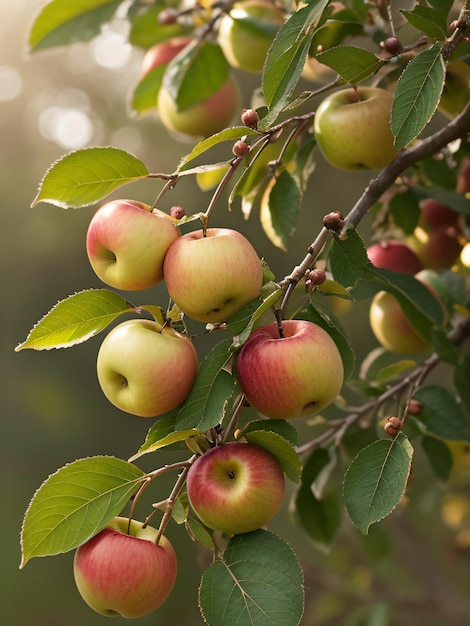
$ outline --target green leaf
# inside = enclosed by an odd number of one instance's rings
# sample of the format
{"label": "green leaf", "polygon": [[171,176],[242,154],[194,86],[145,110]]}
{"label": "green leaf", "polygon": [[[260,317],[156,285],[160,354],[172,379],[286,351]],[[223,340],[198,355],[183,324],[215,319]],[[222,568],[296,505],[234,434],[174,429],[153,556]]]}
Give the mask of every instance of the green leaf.
{"label": "green leaf", "polygon": [[135,113],[140,114],[147,112],[157,107],[157,97],[161,86],[166,65],[162,65],[152,69],[136,86],[132,95],[131,104],[131,108]]}
{"label": "green leaf", "polygon": [[144,455],[185,440],[197,434],[194,429],[175,431],[175,420],[178,410],[178,408],[169,414],[157,420],[150,429],[144,442],[137,452],[128,460],[131,462]]}
{"label": "green leaf", "polygon": [[48,350],[54,348],[67,348],[86,341],[100,332],[121,315],[128,312],[135,312],[135,308],[124,298],[114,292],[104,289],[91,289],[77,293],[59,302],[35,325],[24,342],[18,345],[15,350],[19,351],[26,348],[38,350]]}
{"label": "green leaf", "polygon": [[391,112],[391,128],[397,148],[404,148],[417,138],[428,123],[437,108],[445,82],[445,65],[441,53],[441,48],[438,44],[416,55],[408,64],[398,80]]}
{"label": "green leaf", "polygon": [[[436,385],[431,385],[419,388],[414,395],[414,398],[420,402],[423,408],[419,416],[419,422],[424,426],[423,431],[446,440],[455,441],[470,441],[470,416],[465,413],[461,403],[457,402],[455,396],[450,389]],[[468,386],[468,379],[466,382]]]}
{"label": "green leaf", "polygon": [[457,366],[454,373],[454,383],[458,392],[467,416],[470,418],[470,387],[469,383],[470,379],[470,355],[467,354]]}
{"label": "green leaf", "polygon": [[431,467],[436,477],[440,480],[446,482],[450,477],[452,469],[452,455],[448,446],[442,441],[433,437],[424,436],[422,440],[422,446]]}
{"label": "green leaf", "polygon": [[109,456],[96,456],[75,461],[59,469],[44,482],[35,494],[26,512],[21,533],[22,557],[21,568],[33,557],[54,555],[72,550],[92,537],[120,512],[145,479],[145,473],[136,466],[117,458]]}
{"label": "green leaf", "polygon": [[32,51],[36,51],[60,45],[67,45],[79,41],[88,41],[100,33],[102,25],[110,20],[123,0],[80,0],[80,2],[70,2],[70,0],[51,0],[41,11],[35,20],[30,32],[29,41]]}
{"label": "green leaf", "polygon": [[178,111],[184,111],[196,103],[206,99],[218,91],[226,81],[229,73],[229,66],[218,44],[207,41],[195,40],[174,57],[168,65],[163,78],[163,88],[169,92],[175,102]]}
{"label": "green leaf", "polygon": [[328,2],[327,0],[321,0],[317,2],[308,4],[292,14],[290,18],[279,29],[268,52],[263,75],[263,90],[266,102],[270,108],[270,112],[261,122],[261,127],[265,128],[273,122],[288,102],[290,96],[297,84],[306,61],[314,28]]}
{"label": "green leaf", "polygon": [[418,224],[421,212],[417,198],[409,189],[405,191],[395,195],[390,199],[389,206],[389,210],[395,224],[399,228],[407,235],[411,235]]}
{"label": "green leaf", "polygon": [[241,431],[237,438],[244,437],[246,433],[263,430],[276,433],[288,441],[291,445],[295,446],[299,444],[299,437],[297,429],[286,420],[263,418],[265,419],[258,419],[248,422]]}
{"label": "green leaf", "polygon": [[470,216],[470,199],[463,194],[453,191],[440,189],[434,186],[430,187],[410,186],[409,189],[419,199],[432,198],[441,202],[453,210],[466,216]]}
{"label": "green leaf", "polygon": [[355,229],[349,229],[345,238],[334,237],[332,246],[329,257],[330,266],[334,279],[346,288],[350,288],[354,287],[362,276],[369,263],[365,246],[363,240]]}
{"label": "green leaf", "polygon": [[248,624],[259,626],[297,626],[302,618],[304,596],[302,571],[297,558],[289,545],[268,531],[258,530],[251,533],[238,535],[231,539],[222,557],[218,559],[204,572],[199,590],[199,601],[204,620],[208,626],[230,626]]}
{"label": "green leaf", "polygon": [[294,232],[300,212],[301,197],[301,193],[295,180],[291,174],[285,169],[275,178],[275,182],[269,193],[268,202],[262,203],[260,216],[261,224],[266,235],[275,246],[286,251],[288,246],[289,239]]}
{"label": "green leaf", "polygon": [[446,36],[446,22],[439,13],[439,12],[432,8],[418,5],[411,11],[400,9],[400,11],[410,24],[430,37],[435,39],[444,40]]}
{"label": "green leaf", "polygon": [[[236,333],[233,337],[233,341],[230,350],[235,351],[241,348],[247,340],[253,329],[254,325],[262,316],[270,308],[278,301],[284,292],[282,288],[277,288],[261,301],[258,299],[253,301],[246,306],[245,310],[249,315],[244,315],[240,321],[239,313],[228,322],[227,327],[230,331]],[[242,310],[240,314],[244,312]]]}
{"label": "green leaf", "polygon": [[275,456],[281,465],[284,472],[289,479],[294,483],[298,482],[302,471],[302,467],[300,459],[291,444],[282,436],[275,432],[268,430],[263,429],[259,430],[251,430],[242,434],[249,443],[265,449]]}
{"label": "green leaf", "polygon": [[144,12],[142,12],[142,6],[138,7],[140,10],[135,11],[135,15],[128,15],[131,19],[131,29],[129,35],[129,41],[132,45],[137,46],[146,50],[158,43],[190,33],[190,29],[179,21],[174,24],[159,24],[158,19],[159,13],[167,7],[161,6],[152,6]]}
{"label": "green leaf", "polygon": [[332,455],[331,451],[323,448],[317,448],[308,458],[303,469],[301,483],[294,495],[293,502],[295,519],[306,532],[317,548],[327,550],[332,544],[340,525],[341,519],[341,506],[336,494],[325,492],[325,484],[336,464],[336,459]]}
{"label": "green leaf", "polygon": [[205,358],[200,365],[197,377],[189,395],[177,416],[175,426],[175,431],[195,429],[199,431],[205,431],[220,423],[224,417],[229,406],[229,402],[235,390],[236,380],[230,373],[222,368],[228,361],[231,354],[229,350],[231,338],[218,343]]}
{"label": "green leaf", "polygon": [[384,65],[385,61],[379,58],[371,52],[365,49],[349,45],[342,45],[331,48],[315,56],[320,63],[328,66],[339,74],[343,80],[354,85],[362,82],[377,72]]}
{"label": "green leaf", "polygon": [[401,431],[394,440],[378,440],[360,451],[350,465],[345,475],[343,490],[346,508],[353,524],[366,535],[371,524],[381,520],[392,512],[404,494],[411,466],[413,449],[406,436]]}
{"label": "green leaf", "polygon": [[50,167],[42,179],[38,192],[32,204],[32,208],[40,202],[48,202],[62,208],[77,208],[90,205],[100,200],[114,190],[127,183],[146,178],[149,173],[143,163],[133,155],[123,150],[110,147],[94,147],[75,151],[63,156]]}

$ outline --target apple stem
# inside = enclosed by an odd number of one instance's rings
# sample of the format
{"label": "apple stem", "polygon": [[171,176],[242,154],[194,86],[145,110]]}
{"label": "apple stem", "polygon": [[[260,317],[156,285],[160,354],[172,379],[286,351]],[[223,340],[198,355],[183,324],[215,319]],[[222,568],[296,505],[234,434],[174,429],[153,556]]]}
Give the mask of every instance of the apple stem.
{"label": "apple stem", "polygon": [[236,406],[229,422],[223,433],[222,439],[222,443],[225,443],[227,441],[228,437],[232,435],[236,428],[237,423],[238,419],[239,413],[244,403],[244,395],[242,394]]}

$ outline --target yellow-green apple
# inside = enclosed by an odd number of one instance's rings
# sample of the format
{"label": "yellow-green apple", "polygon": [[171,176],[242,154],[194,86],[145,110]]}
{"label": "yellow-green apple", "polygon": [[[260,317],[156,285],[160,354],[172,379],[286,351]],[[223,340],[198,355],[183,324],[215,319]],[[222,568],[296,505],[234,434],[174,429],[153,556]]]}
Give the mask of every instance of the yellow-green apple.
{"label": "yellow-green apple", "polygon": [[97,360],[97,371],[99,383],[103,392],[110,402],[125,412],[144,417],[152,417],[160,415],[175,408],[187,398],[196,376],[198,367],[198,357],[192,341],[169,327],[162,327],[154,321],[143,319],[133,319],[124,322],[113,328],[105,338],[99,350]]}
{"label": "yellow-green apple", "polygon": [[423,265],[413,250],[403,242],[395,240],[387,240],[372,245],[366,250],[370,261],[377,267],[413,275],[423,269]]}
{"label": "yellow-green apple", "polygon": [[267,53],[277,32],[286,19],[285,13],[277,6],[268,0],[247,0],[240,2],[236,2],[231,9],[220,21],[218,33],[218,42],[227,60],[232,67],[255,73],[261,73],[263,68]]}
{"label": "yellow-green apple", "polygon": [[419,223],[426,230],[432,230],[447,231],[451,229],[454,231],[459,229],[459,213],[453,210],[443,203],[433,198],[427,198],[420,203],[421,213]]}
{"label": "yellow-green apple", "polygon": [[94,271],[101,280],[112,287],[123,290],[141,290],[151,287],[163,279],[163,259],[171,243],[179,237],[180,233],[173,219],[167,214],[141,202],[124,199],[109,202],[100,207],[91,220],[88,229],[86,239],[86,247],[89,260]]}
{"label": "yellow-green apple", "polygon": [[122,517],[116,517],[106,527],[76,550],[73,567],[76,585],[82,597],[89,606],[99,613],[106,616],[121,616],[127,618],[135,618],[143,616],[157,609],[168,597],[174,586],[177,573],[177,560],[175,552],[169,540],[163,535],[156,544],[157,530],[140,522]]}
{"label": "yellow-green apple", "polygon": [[462,247],[457,238],[445,232],[437,230],[428,231],[418,225],[407,239],[407,243],[411,249],[415,252],[425,268],[436,269],[448,269],[455,263],[459,256]]}
{"label": "yellow-green apple", "polygon": [[445,83],[438,107],[438,109],[447,119],[452,119],[462,112],[468,104],[470,100],[470,65],[463,61],[456,61],[449,64],[446,71]]}
{"label": "yellow-green apple", "polygon": [[336,344],[327,332],[318,325],[306,320],[284,320],[282,324],[283,337],[280,337],[278,323],[273,323],[257,328],[250,336],[238,355],[236,369],[242,390],[248,402],[261,413],[267,417],[288,419],[310,415],[319,412],[333,402],[341,390],[344,374],[342,359]]}
{"label": "yellow-green apple", "polygon": [[336,167],[345,170],[374,169],[386,167],[398,154],[390,128],[390,119],[393,96],[389,91],[375,87],[345,88],[332,93],[321,102],[315,114],[314,123],[314,130],[319,147],[327,161]]}
{"label": "yellow-green apple", "polygon": [[187,316],[201,322],[214,323],[225,321],[236,313],[246,304],[258,296],[262,287],[263,275],[262,265],[256,251],[248,240],[240,233],[232,229],[222,228],[209,228],[205,232],[201,229],[187,233],[179,238],[168,250],[164,260],[164,277],[170,297]]}
{"label": "yellow-green apple", "polygon": [[248,443],[238,442],[231,442],[212,448],[197,459],[188,472],[187,481],[187,491],[189,500],[194,511],[201,521],[210,528],[229,534],[240,534],[250,532],[262,527],[274,516],[281,506],[285,489],[285,480],[283,471],[279,462],[271,453],[260,447]]}

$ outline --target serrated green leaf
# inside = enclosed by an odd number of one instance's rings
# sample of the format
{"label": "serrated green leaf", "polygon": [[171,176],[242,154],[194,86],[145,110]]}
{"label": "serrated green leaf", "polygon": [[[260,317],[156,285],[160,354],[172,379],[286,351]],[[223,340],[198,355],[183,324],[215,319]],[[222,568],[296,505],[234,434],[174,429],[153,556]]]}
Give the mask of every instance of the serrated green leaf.
{"label": "serrated green leaf", "polygon": [[439,44],[419,53],[408,64],[397,82],[391,114],[391,128],[397,148],[404,148],[417,138],[428,123],[437,108],[445,82],[445,66]]}
{"label": "serrated green leaf", "polygon": [[411,466],[413,450],[408,438],[400,431],[393,440],[379,440],[362,449],[349,466],[344,479],[343,492],[346,508],[353,524],[366,535],[371,524],[381,520],[393,511],[404,494]]}
{"label": "serrated green leaf", "polygon": [[341,239],[335,236],[333,239],[333,245],[330,252],[329,260],[331,271],[335,280],[346,288],[350,288],[354,287],[362,276],[369,263],[365,246],[363,240],[355,229],[351,229],[347,231],[347,236]]}
{"label": "serrated green leaf", "polygon": [[429,7],[417,5],[412,11],[400,9],[400,11],[410,24],[432,38],[444,40],[446,35],[446,23],[438,11]]}
{"label": "serrated green leaf", "polygon": [[214,542],[212,538],[212,531],[206,527],[197,520],[189,516],[186,523],[188,529],[191,536],[198,541],[203,545],[209,549],[213,551],[215,548]]}
{"label": "serrated green leaf", "polygon": [[[419,421],[423,426],[423,431],[438,437],[452,441],[470,441],[470,416],[466,414],[461,403],[459,403],[450,389],[436,385],[431,385],[419,388],[413,396],[422,405],[423,409],[419,416]],[[468,386],[468,379],[466,383]]]}
{"label": "serrated green leaf", "polygon": [[385,62],[370,51],[355,46],[347,45],[341,45],[329,49],[315,56],[319,62],[329,67],[339,74],[344,81],[355,85],[365,80],[377,72],[383,66]]}
{"label": "serrated green leaf", "polygon": [[218,559],[204,572],[199,590],[199,605],[207,626],[232,626],[236,624],[252,624],[258,626],[297,626],[302,618],[304,597],[302,571],[296,555],[288,544],[268,531],[258,530],[251,533],[236,536],[231,539],[222,557]]}
{"label": "serrated green leaf", "polygon": [[225,414],[236,385],[236,379],[227,371],[223,369],[230,357],[230,349],[231,339],[222,341],[216,345],[200,364],[198,374],[190,393],[176,418],[175,431],[194,429],[200,431],[208,430],[221,422]]}
{"label": "serrated green leaf", "polygon": [[265,449],[275,456],[281,465],[284,472],[289,479],[294,483],[298,482],[301,474],[302,468],[301,462],[299,457],[290,443],[282,436],[276,432],[264,429],[260,430],[251,430],[242,434],[249,443]]}
{"label": "serrated green leaf", "polygon": [[54,555],[72,550],[92,537],[120,512],[145,479],[145,473],[137,467],[123,460],[109,456],[96,456],[75,461],[59,469],[44,482],[35,494],[26,512],[21,533],[22,557],[21,568],[33,557]]}
{"label": "serrated green leaf", "polygon": [[392,197],[389,203],[389,210],[395,224],[399,228],[407,235],[411,235],[418,224],[421,213],[418,200],[415,195],[409,190],[407,190],[402,193],[397,194]]}
{"label": "serrated green leaf", "polygon": [[62,157],[48,169],[40,184],[38,192],[32,204],[32,208],[40,202],[48,202],[62,208],[78,208],[93,204],[124,184],[145,178],[150,174],[144,164],[132,154],[120,149],[109,147],[94,147],[74,151]]}
{"label": "serrated green leaf", "polygon": [[125,298],[114,292],[104,289],[83,290],[57,303],[33,328],[25,341],[16,347],[16,351],[28,348],[38,350],[45,350],[70,347],[83,342],[98,334],[121,315],[136,310]]}
{"label": "serrated green leaf", "polygon": [[70,0],[53,0],[45,5],[35,20],[30,32],[29,41],[32,51],[36,51],[60,45],[67,45],[79,41],[88,41],[101,32],[102,25],[110,20],[120,4],[122,0],[82,0],[78,2],[70,2]]}

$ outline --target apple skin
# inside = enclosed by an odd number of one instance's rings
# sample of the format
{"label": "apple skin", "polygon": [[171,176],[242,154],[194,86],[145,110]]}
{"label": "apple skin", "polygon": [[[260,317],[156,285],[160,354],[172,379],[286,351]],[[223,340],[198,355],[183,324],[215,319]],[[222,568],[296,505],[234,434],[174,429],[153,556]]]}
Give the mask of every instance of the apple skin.
{"label": "apple skin", "polygon": [[423,266],[416,254],[411,248],[401,241],[389,240],[374,244],[367,249],[368,258],[376,267],[413,275],[423,269]]}
{"label": "apple skin", "polygon": [[74,559],[74,576],[77,587],[84,600],[92,609],[105,616],[121,616],[127,618],[138,618],[156,610],[168,597],[174,586],[177,573],[177,560],[175,552],[169,540],[162,535],[157,546],[155,542],[157,530],[149,526],[143,527],[141,522],[131,520],[128,534],[129,519],[122,517],[117,517],[95,536],[79,547],[76,551]]}
{"label": "apple skin", "polygon": [[407,242],[410,247],[416,254],[425,268],[434,269],[448,269],[457,261],[462,247],[456,238],[444,232],[436,230],[428,231],[418,225],[411,235],[407,238]]}
{"label": "apple skin", "polygon": [[169,327],[162,328],[155,322],[144,319],[133,319],[119,324],[106,336],[99,350],[97,360],[97,371],[99,383],[104,394],[110,402],[123,411],[142,417],[155,417],[175,408],[185,400],[189,393],[196,377],[198,366],[197,353],[191,340]]}
{"label": "apple skin", "polygon": [[431,198],[427,198],[420,203],[421,212],[420,221],[420,226],[427,230],[447,231],[449,229],[459,229],[459,214],[440,201]]}
{"label": "apple skin", "polygon": [[87,254],[92,268],[101,280],[114,288],[122,290],[142,290],[153,286],[163,279],[163,260],[169,245],[180,236],[179,230],[175,225],[175,221],[167,214],[140,202],[124,199],[120,199],[105,204],[98,209],[89,224],[86,239]]}
{"label": "apple skin", "polygon": [[260,447],[247,443],[237,442],[223,444],[211,449],[198,458],[188,472],[187,483],[188,498],[194,511],[201,521],[208,527],[231,535],[250,532],[262,527],[276,514],[282,503],[285,490],[285,480],[283,471],[279,462],[271,453]]}
{"label": "apple skin", "polygon": [[182,50],[193,40],[188,37],[175,37],[172,39],[158,43],[148,49],[143,57],[140,69],[140,75],[142,79],[153,69],[162,65],[166,65]]}
{"label": "apple skin", "polygon": [[258,296],[262,287],[263,275],[262,265],[256,251],[248,240],[239,231],[223,228],[208,228],[205,235],[202,229],[187,233],[174,242],[165,256],[163,272],[168,291],[171,298],[186,315],[195,320],[207,323],[214,323],[226,321],[246,304]]}
{"label": "apple skin", "polygon": [[218,42],[227,60],[232,67],[255,73],[261,73],[263,68],[267,53],[278,30],[285,21],[285,14],[271,2],[264,0],[248,0],[241,2],[236,2],[231,9],[220,21],[218,35]]}
{"label": "apple skin", "polygon": [[468,103],[470,99],[470,65],[463,61],[456,61],[451,63],[447,66],[445,83],[438,107],[438,109],[446,118],[451,120],[461,113]]}
{"label": "apple skin", "polygon": [[314,117],[314,131],[321,151],[328,162],[339,169],[346,170],[375,169],[382,168],[389,164],[398,154],[390,128],[390,118],[393,99],[393,94],[386,90],[374,87],[358,87],[339,90],[326,97],[320,104]]}
{"label": "apple skin", "polygon": [[251,335],[239,353],[236,364],[237,374],[243,391],[248,402],[263,415],[270,418],[287,419],[306,416],[319,412],[332,403],[339,393],[343,383],[344,371],[341,356],[335,343],[325,330],[310,321],[302,320],[286,320],[282,322],[284,338],[280,338],[277,323],[273,323],[257,328]]}

